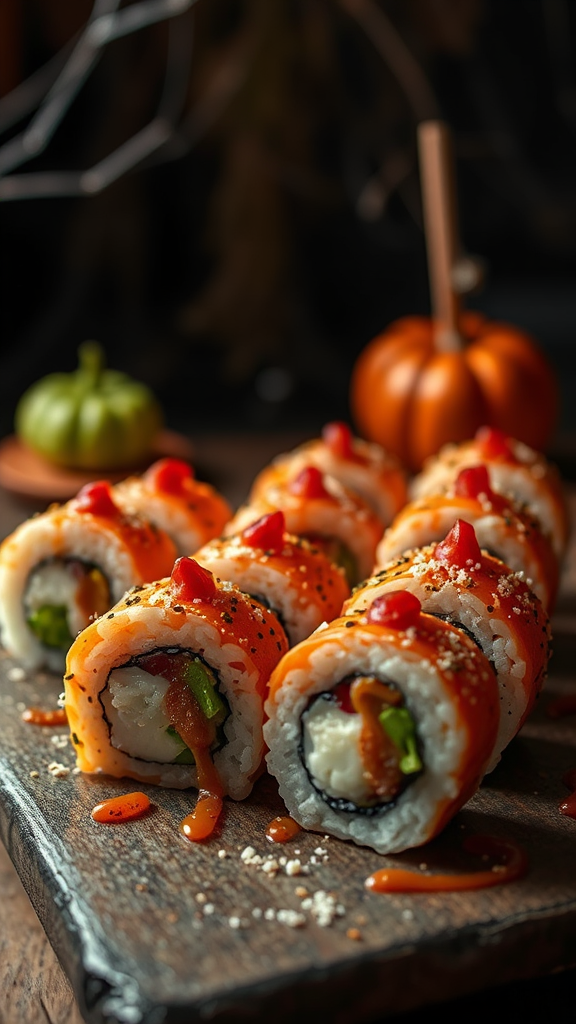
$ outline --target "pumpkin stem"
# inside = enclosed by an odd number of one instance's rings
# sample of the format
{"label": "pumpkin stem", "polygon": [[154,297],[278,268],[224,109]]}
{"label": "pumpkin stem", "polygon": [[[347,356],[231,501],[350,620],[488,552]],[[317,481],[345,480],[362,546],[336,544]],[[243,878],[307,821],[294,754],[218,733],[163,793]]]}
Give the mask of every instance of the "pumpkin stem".
{"label": "pumpkin stem", "polygon": [[78,353],[79,371],[81,375],[86,381],[88,388],[97,385],[105,365],[105,359],[104,352],[100,344],[95,341],[89,340],[84,342],[79,346]]}
{"label": "pumpkin stem", "polygon": [[463,340],[459,332],[460,300],[455,284],[454,271],[460,258],[450,133],[446,124],[433,120],[422,122],[418,127],[418,140],[422,196],[435,342],[437,350],[445,352],[460,350],[463,346]]}

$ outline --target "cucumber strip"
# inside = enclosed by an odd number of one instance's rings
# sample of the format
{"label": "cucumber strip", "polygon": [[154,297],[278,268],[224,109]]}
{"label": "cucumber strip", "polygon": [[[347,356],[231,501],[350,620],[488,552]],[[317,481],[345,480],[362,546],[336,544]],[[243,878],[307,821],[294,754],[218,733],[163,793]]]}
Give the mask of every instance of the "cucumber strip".
{"label": "cucumber strip", "polygon": [[44,605],[30,613],[27,622],[32,631],[41,643],[48,647],[68,650],[73,641],[68,625],[68,615],[66,606],[60,606]]}
{"label": "cucumber strip", "polygon": [[226,707],[215,687],[215,680],[213,674],[199,659],[195,659],[187,665],[185,672],[185,680],[195,697],[202,712],[208,720],[216,719],[215,724],[220,724],[226,716]]}
{"label": "cucumber strip", "polygon": [[400,769],[403,774],[411,774],[422,770],[423,765],[417,750],[415,725],[412,716],[407,708],[401,708],[389,707],[380,713],[379,720],[384,730],[402,754],[399,764]]}

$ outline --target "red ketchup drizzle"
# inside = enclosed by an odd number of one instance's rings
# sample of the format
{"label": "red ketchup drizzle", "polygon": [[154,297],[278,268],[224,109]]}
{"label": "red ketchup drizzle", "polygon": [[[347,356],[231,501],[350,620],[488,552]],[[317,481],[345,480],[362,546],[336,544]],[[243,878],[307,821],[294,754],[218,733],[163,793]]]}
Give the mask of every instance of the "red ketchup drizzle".
{"label": "red ketchup drizzle", "polygon": [[24,721],[34,725],[45,726],[60,726],[67,725],[67,716],[64,708],[59,708],[48,710],[44,710],[37,707],[29,707],[24,710],[21,717]]}
{"label": "red ketchup drizzle", "polygon": [[421,610],[421,604],[417,596],[408,591],[397,590],[377,597],[365,613],[365,617],[368,622],[399,630],[405,630],[417,624]]}
{"label": "red ketchup drizzle", "polygon": [[436,546],[433,553],[435,559],[445,564],[460,567],[464,567],[472,562],[474,565],[482,559],[481,549],[478,543],[473,525],[458,518],[443,541],[439,542]]}
{"label": "red ketchup drizzle", "polygon": [[350,461],[363,461],[354,450],[353,443],[353,435],[348,425],[341,421],[333,421],[325,425],[322,431],[322,437],[327,446],[336,457]]}
{"label": "red ketchup drizzle", "polygon": [[276,816],[269,824],[266,830],[266,837],[270,842],[281,843],[287,842],[294,838],[300,831],[300,827],[296,821],[290,817],[286,816]]}
{"label": "red ketchup drizzle", "polygon": [[186,482],[194,479],[194,472],[192,466],[187,462],[173,458],[166,458],[156,461],[146,472],[145,477],[157,490],[168,494],[179,495],[184,494]]}
{"label": "red ketchup drizzle", "polygon": [[113,517],[120,515],[120,510],[113,500],[111,483],[106,480],[100,480],[86,484],[78,493],[75,500],[75,506],[78,511],[104,517]]}
{"label": "red ketchup drizzle", "polygon": [[365,883],[366,888],[375,892],[397,893],[471,890],[490,887],[514,881],[524,876],[527,870],[528,863],[525,851],[514,842],[487,836],[476,835],[470,837],[463,842],[463,849],[476,856],[493,858],[499,860],[491,869],[459,874],[422,874],[402,869],[380,869],[370,876]]}
{"label": "red ketchup drizzle", "polygon": [[476,433],[475,438],[478,443],[482,456],[487,459],[495,459],[499,457],[503,457],[508,459],[514,458],[514,454],[510,444],[510,438],[503,432],[495,428],[487,426],[481,426]]}
{"label": "red ketchup drizzle", "polygon": [[248,546],[272,552],[280,552],[284,546],[285,520],[284,513],[279,510],[262,516],[242,532],[242,539]]}
{"label": "red ketchup drizzle", "polygon": [[558,718],[573,714],[576,714],[576,694],[566,694],[551,700],[546,709],[546,714],[552,718]]}
{"label": "red ketchup drizzle", "polygon": [[321,499],[331,496],[324,485],[321,471],[317,467],[309,466],[303,469],[290,481],[288,489],[293,494],[304,498],[315,499]]}
{"label": "red ketchup drizzle", "polygon": [[573,790],[570,796],[560,803],[559,809],[562,814],[576,819],[576,767],[565,773],[562,778],[563,783],[569,788]]}
{"label": "red ketchup drizzle", "polygon": [[150,800],[144,793],[138,791],[105,800],[95,806],[91,812],[91,816],[96,822],[115,824],[142,817],[150,808]]}
{"label": "red ketchup drizzle", "polygon": [[177,598],[187,602],[202,601],[210,603],[213,599],[217,592],[217,587],[212,573],[200,565],[193,559],[183,555],[175,561],[171,576],[171,588]]}

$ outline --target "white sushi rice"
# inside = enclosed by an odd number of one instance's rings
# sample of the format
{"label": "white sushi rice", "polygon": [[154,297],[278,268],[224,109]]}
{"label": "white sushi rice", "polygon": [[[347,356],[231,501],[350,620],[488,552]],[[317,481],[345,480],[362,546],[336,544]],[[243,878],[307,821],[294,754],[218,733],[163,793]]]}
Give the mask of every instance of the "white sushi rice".
{"label": "white sushi rice", "polygon": [[[67,516],[59,507],[25,521],[4,541],[0,549],[0,635],[3,646],[29,670],[45,667],[50,671],[60,673],[64,670],[65,656],[61,650],[49,648],[41,643],[27,624],[24,597],[33,573],[47,560],[56,559],[51,565],[63,567],[65,558],[78,559],[98,567],[108,582],[110,589],[111,604],[119,600],[135,581],[133,564],[129,552],[115,531],[106,529],[101,520],[95,521],[89,516]],[[82,619],[80,609],[76,604],[70,622],[72,629],[78,631],[88,623]],[[67,598],[73,598],[71,589]],[[41,578],[37,586],[42,587]]]}
{"label": "white sushi rice", "polygon": [[303,744],[304,756],[309,773],[316,787],[336,799],[341,798],[360,805],[369,801],[369,791],[359,750],[359,743],[362,724],[361,715],[344,712],[333,703],[318,698],[303,718]]}
{"label": "white sushi rice", "polygon": [[323,484],[330,497],[305,499],[290,492],[287,481],[284,486],[274,484],[239,507],[234,516],[224,528],[222,536],[229,536],[241,532],[262,516],[276,510],[283,510],[287,532],[305,537],[315,536],[340,541],[354,557],[356,564],[356,582],[367,577],[373,568],[376,548],[383,531],[383,523],[365,500],[345,487],[334,477],[326,473],[323,477]]}
{"label": "white sushi rice", "polygon": [[468,507],[460,509],[453,505],[434,509],[431,515],[424,501],[422,510],[415,506],[410,515],[400,515],[385,532],[376,550],[376,567],[382,567],[405,552],[443,540],[459,518],[473,524],[479,546],[493,554],[501,560],[513,571],[518,573],[533,590],[545,607],[549,606],[551,596],[536,559],[532,554],[521,524],[512,529],[505,518],[488,510],[476,516],[472,516]]}
{"label": "white sushi rice", "polygon": [[140,478],[131,477],[114,485],[114,497],[120,506],[130,513],[142,514],[171,537],[176,546],[177,555],[191,556],[205,540],[207,531],[204,525],[200,520],[194,523],[192,514],[186,506],[170,500],[146,487]]}
{"label": "white sushi rice", "polygon": [[[459,787],[458,776],[465,758],[467,739],[440,675],[432,663],[413,654],[408,648],[400,653],[391,645],[366,634],[357,626],[352,630],[344,630],[340,644],[330,639],[310,654],[307,667],[288,670],[280,689],[265,706],[269,718],[264,727],[264,736],[269,748],[266,757],[268,769],[278,782],[280,794],[289,813],[305,828],[326,833],[370,847],[382,854],[394,853],[423,844],[430,838],[439,807],[457,798]],[[312,696],[331,690],[350,674],[372,675],[394,681],[415,721],[425,770],[407,786],[393,805],[370,815],[333,809],[314,786],[301,755],[301,720]],[[318,777],[329,772],[328,759],[319,754],[315,768]],[[343,737],[337,727],[335,740],[339,744]]]}
{"label": "white sushi rice", "polygon": [[318,613],[316,604],[306,600],[306,593],[291,583],[289,576],[269,562],[262,559],[252,561],[249,557],[251,552],[247,549],[245,558],[241,561],[243,553],[242,547],[236,547],[231,557],[211,553],[210,545],[206,545],[195,556],[197,561],[212,572],[219,580],[231,580],[245,592],[252,595],[257,599],[264,599],[273,611],[277,613],[292,645],[307,637],[318,626]]}
{"label": "white sushi rice", "polygon": [[[492,490],[522,504],[536,517],[555,550],[556,557],[562,558],[567,544],[566,512],[563,506],[563,487],[556,467],[547,461],[543,455],[522,443],[511,439],[510,442],[517,462],[492,460],[485,461]],[[473,440],[459,444],[451,443],[443,447],[426,461],[421,471],[415,475],[409,485],[410,499],[414,500],[448,491],[463,468],[479,464],[479,449]]]}
{"label": "white sushi rice", "polygon": [[134,665],[129,667],[115,669],[110,674],[107,688],[100,696],[110,727],[110,741],[117,749],[127,752],[130,756],[163,763],[173,761],[186,747],[185,743],[168,732],[171,723],[165,708],[165,699],[170,683],[160,676],[155,676]]}
{"label": "white sushi rice", "polygon": [[[526,661],[519,656],[513,628],[501,617],[489,614],[483,601],[476,595],[473,587],[465,585],[465,578],[473,578],[474,570],[462,570],[462,578],[449,578],[442,584],[429,585],[425,578],[430,567],[429,550],[424,550],[411,567],[411,575],[405,574],[402,578],[402,589],[417,595],[424,612],[448,617],[449,621],[460,623],[470,632],[493,667],[498,680],[500,709],[500,719],[494,749],[485,773],[492,771],[500,761],[503,750],[515,736],[526,709],[527,696],[522,684],[527,672]],[[363,613],[379,595],[397,590],[398,584],[393,575],[384,581],[375,577],[345,603],[346,614]],[[520,575],[509,573],[500,584],[509,590],[518,585],[518,607],[528,600]]]}
{"label": "white sushi rice", "polygon": [[[124,741],[133,751],[133,732],[140,729],[145,707],[150,700],[149,681],[142,677],[136,682],[131,674],[125,675],[125,668],[131,659],[158,649],[182,650],[201,655],[218,679],[218,691],[228,704],[230,712],[223,725],[225,743],[214,755],[213,759],[227,795],[239,801],[249,794],[263,758],[262,724],[263,720],[262,700],[255,691],[256,669],[241,647],[231,643],[223,643],[220,631],[200,616],[182,615],[182,625],[175,624],[175,614],[165,601],[165,592],[160,583],[148,598],[139,603],[115,612],[113,618],[104,616],[93,625],[101,639],[83,658],[81,643],[72,648],[68,659],[67,677],[70,673],[87,688],[81,697],[82,732],[86,749],[78,754],[82,770],[135,778],[178,789],[197,787],[198,779],[195,765],[177,764],[150,760],[151,751],[143,744],[140,758],[113,746],[110,741],[110,724],[103,713],[113,700],[117,710],[122,707],[126,730]],[[161,707],[162,697],[159,692],[149,705],[154,721],[154,708]],[[159,691],[165,694],[164,680],[153,676]],[[114,731],[118,730],[119,716],[114,716]],[[122,695],[122,686],[128,686],[127,694]],[[107,693],[112,679],[113,693]]]}

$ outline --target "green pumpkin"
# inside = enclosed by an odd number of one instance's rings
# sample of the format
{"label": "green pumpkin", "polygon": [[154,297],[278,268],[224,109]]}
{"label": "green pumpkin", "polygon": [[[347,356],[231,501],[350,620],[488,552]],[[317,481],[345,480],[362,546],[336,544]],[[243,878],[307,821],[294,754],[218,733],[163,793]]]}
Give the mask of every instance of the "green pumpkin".
{"label": "green pumpkin", "polygon": [[79,365],[76,371],[69,373],[53,373],[37,381],[22,395],[15,412],[15,431],[20,440],[36,453],[51,462],[64,467],[87,470],[112,470],[139,465],[150,455],[153,442],[163,422],[162,410],[149,387],[121,372],[105,368],[103,350],[97,342],[87,340],[78,348]]}

